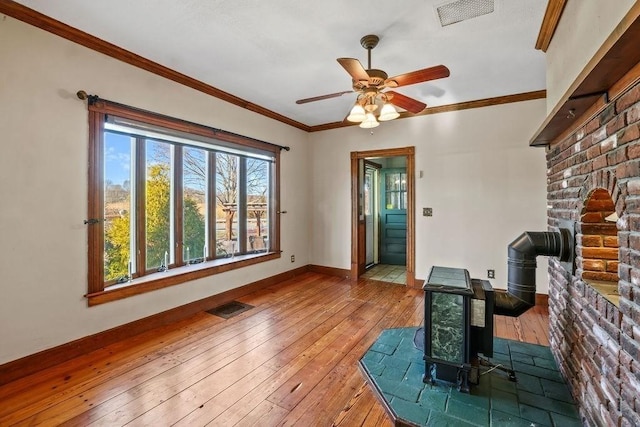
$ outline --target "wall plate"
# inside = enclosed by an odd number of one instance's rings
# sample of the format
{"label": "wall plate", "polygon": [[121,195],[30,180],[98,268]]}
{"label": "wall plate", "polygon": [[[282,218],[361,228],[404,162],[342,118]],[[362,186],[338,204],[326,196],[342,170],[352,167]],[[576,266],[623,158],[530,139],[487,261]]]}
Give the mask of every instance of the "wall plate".
{"label": "wall plate", "polygon": [[560,232],[566,239],[565,243],[569,246],[565,249],[566,255],[564,260],[559,258],[560,263],[566,271],[573,275],[575,274],[575,249],[576,245],[575,234],[576,222],[572,220],[558,219],[558,227],[555,231]]}

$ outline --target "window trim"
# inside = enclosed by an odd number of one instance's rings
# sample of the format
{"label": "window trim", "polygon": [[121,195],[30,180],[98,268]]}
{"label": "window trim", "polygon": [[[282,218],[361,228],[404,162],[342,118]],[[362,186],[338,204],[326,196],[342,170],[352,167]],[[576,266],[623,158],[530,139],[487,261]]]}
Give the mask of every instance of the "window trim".
{"label": "window trim", "polygon": [[[88,218],[98,221],[88,221],[88,291],[86,296],[89,306],[96,305],[188,282],[193,280],[275,259],[280,258],[280,152],[280,146],[220,130],[101,99],[95,98],[89,100],[89,135]],[[238,255],[231,258],[209,259],[203,263],[177,267],[161,273],[134,278],[132,282],[104,287],[104,125],[108,114],[177,131],[215,139],[250,149],[272,152],[274,172],[269,184],[273,186],[271,200],[274,215],[271,219],[272,223],[273,235],[270,239],[269,251],[265,253]],[[215,169],[209,171],[208,184],[211,186],[215,178]],[[215,203],[215,193],[209,190],[209,203]],[[215,227],[209,227],[209,238],[215,234]],[[142,257],[138,257],[138,263],[143,262]]]}

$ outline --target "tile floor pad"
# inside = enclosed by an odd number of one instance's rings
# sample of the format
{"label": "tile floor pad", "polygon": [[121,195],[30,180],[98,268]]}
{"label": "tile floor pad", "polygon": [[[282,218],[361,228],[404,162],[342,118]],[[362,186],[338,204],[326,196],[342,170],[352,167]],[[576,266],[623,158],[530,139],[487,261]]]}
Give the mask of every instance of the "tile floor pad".
{"label": "tile floor pad", "polygon": [[369,384],[384,401],[398,420],[408,425],[433,426],[547,426],[560,427],[581,426],[578,412],[571,395],[557,368],[549,347],[498,338],[494,338],[494,357],[489,360],[516,370],[517,383],[509,381],[505,372],[496,370],[483,374],[478,385],[472,385],[470,394],[458,392],[454,385],[439,381],[434,385],[423,383],[424,365],[422,350],[415,347],[412,341],[417,328],[385,329],[360,360],[360,367]]}
{"label": "tile floor pad", "polygon": [[361,278],[391,283],[402,284],[406,284],[406,266],[378,264],[372,267],[363,274]]}

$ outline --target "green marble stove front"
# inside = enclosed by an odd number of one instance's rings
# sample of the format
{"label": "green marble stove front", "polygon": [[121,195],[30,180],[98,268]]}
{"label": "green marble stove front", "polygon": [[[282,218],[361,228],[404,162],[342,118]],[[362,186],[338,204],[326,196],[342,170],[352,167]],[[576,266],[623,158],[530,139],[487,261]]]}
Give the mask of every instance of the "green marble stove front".
{"label": "green marble stove front", "polygon": [[461,364],[467,362],[464,358],[464,297],[461,295],[446,293],[432,292],[430,316],[432,316],[428,325],[430,328],[430,341],[427,345],[427,350],[430,357],[439,359],[453,363]]}
{"label": "green marble stove front", "polygon": [[452,385],[439,381],[435,384],[423,383],[422,378],[424,372],[423,351],[414,346],[414,337],[418,328],[385,329],[359,361],[360,369],[368,383],[397,426],[514,426],[531,427],[535,426],[568,427],[581,426],[580,417],[571,395],[558,369],[549,347],[498,338],[494,338],[494,356],[491,361],[516,370],[517,382],[509,381],[507,374],[499,370],[493,370],[481,376],[478,385],[472,387],[470,393],[461,393]]}

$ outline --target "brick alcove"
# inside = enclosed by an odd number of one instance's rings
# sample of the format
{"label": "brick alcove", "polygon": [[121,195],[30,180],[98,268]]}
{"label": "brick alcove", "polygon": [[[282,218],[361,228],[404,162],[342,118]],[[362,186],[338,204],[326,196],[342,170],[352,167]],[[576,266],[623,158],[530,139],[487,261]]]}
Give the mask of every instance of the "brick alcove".
{"label": "brick alcove", "polygon": [[614,203],[607,190],[603,188],[597,188],[590,193],[584,205],[580,217],[580,221],[577,227],[577,257],[576,262],[579,276],[587,283],[611,302],[618,306],[619,302],[618,283],[618,268],[619,264],[618,255],[619,250],[618,231],[616,224],[617,216]]}

